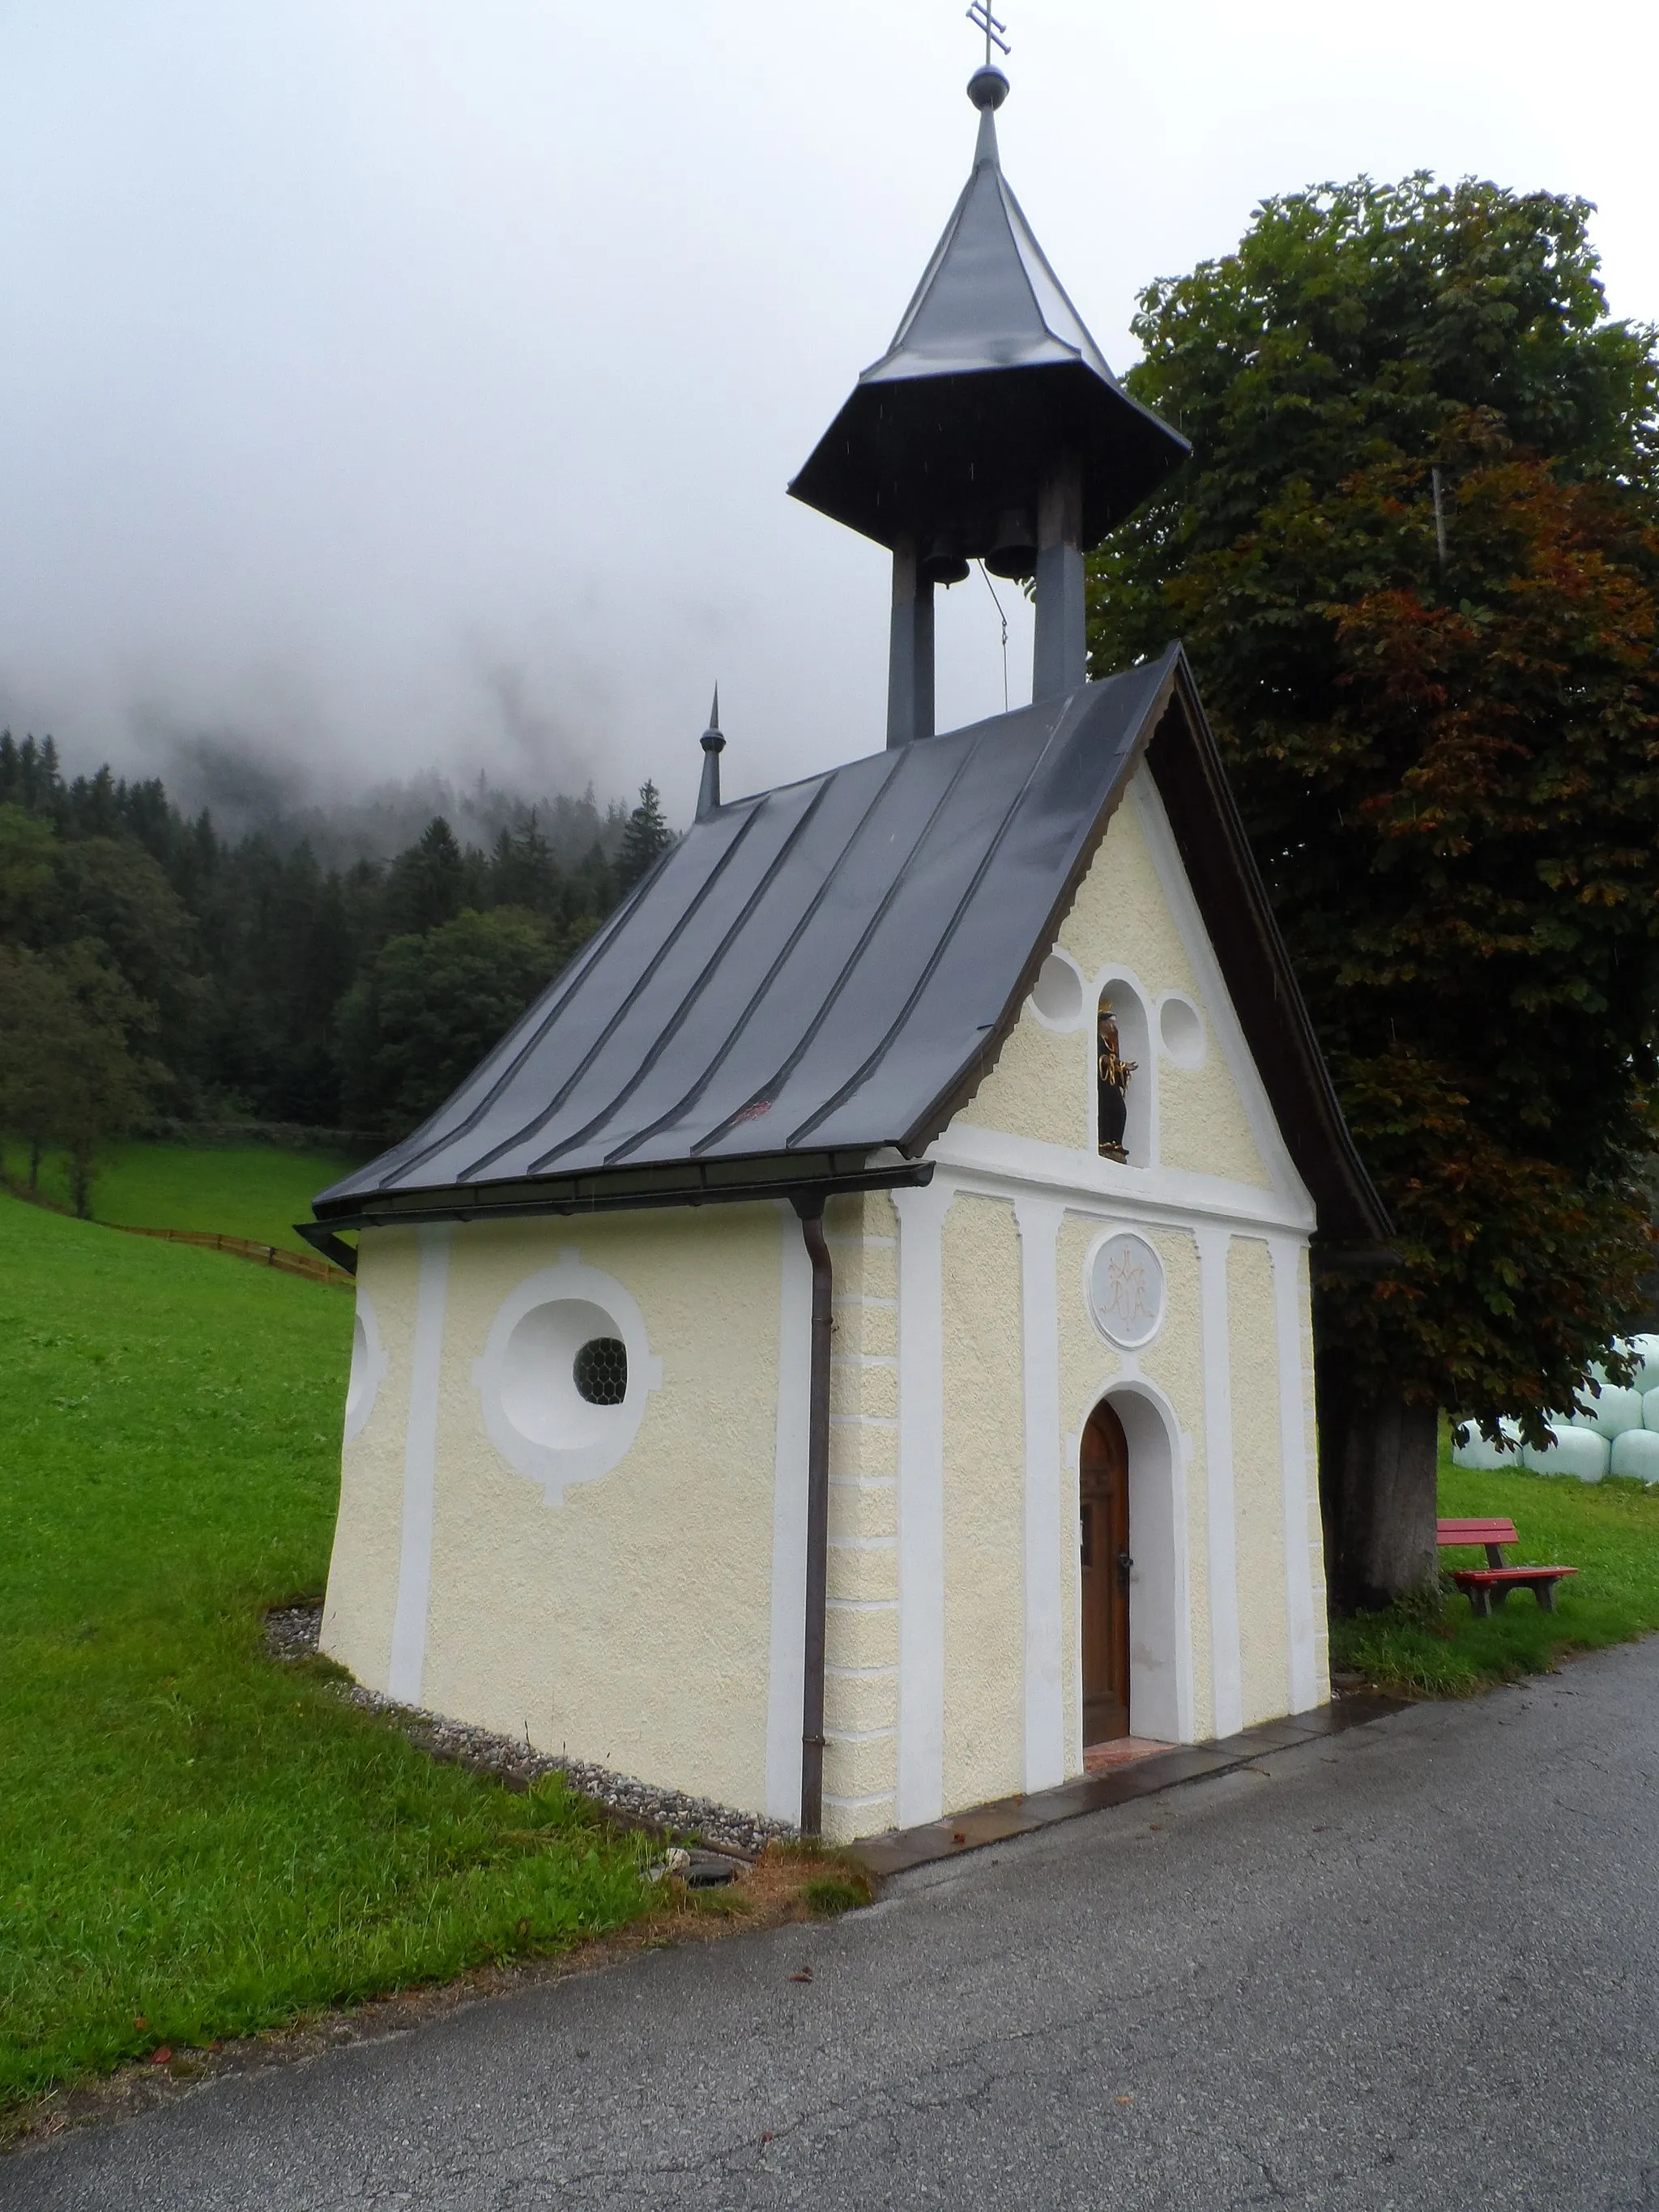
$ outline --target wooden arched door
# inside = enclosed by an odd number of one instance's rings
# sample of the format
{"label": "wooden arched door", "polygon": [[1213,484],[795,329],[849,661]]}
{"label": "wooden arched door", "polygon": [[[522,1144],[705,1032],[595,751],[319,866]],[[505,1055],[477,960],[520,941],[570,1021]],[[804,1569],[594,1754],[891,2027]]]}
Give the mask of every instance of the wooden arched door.
{"label": "wooden arched door", "polygon": [[1121,1423],[1109,1404],[1097,1406],[1084,1431],[1080,1466],[1080,1529],[1082,1622],[1083,1737],[1085,1747],[1129,1734],[1129,1554],[1127,1446]]}

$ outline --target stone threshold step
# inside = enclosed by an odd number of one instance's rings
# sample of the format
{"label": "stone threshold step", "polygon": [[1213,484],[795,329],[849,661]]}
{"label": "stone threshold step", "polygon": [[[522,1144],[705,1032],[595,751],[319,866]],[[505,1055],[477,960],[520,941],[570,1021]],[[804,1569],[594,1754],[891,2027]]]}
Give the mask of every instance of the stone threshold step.
{"label": "stone threshold step", "polygon": [[1408,1701],[1364,1692],[1340,1696],[1323,1708],[1249,1728],[1222,1740],[1172,1748],[1106,1771],[1084,1775],[1048,1790],[993,1801],[927,1824],[866,1838],[846,1848],[879,1879],[1147,1796],[1176,1784],[1240,1768],[1264,1753],[1286,1749],[1380,1719],[1404,1709]]}

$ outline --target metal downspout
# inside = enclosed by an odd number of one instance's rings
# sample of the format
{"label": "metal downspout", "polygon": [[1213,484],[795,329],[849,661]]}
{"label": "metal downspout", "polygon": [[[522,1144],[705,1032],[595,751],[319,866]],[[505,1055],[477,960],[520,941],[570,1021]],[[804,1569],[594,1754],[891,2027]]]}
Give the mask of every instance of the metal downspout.
{"label": "metal downspout", "polygon": [[794,1199],[812,1272],[805,1570],[805,1661],[802,1730],[801,1828],[812,1836],[822,1832],[829,1485],[830,1363],[832,1346],[833,1267],[823,1226],[823,1197],[798,1194]]}

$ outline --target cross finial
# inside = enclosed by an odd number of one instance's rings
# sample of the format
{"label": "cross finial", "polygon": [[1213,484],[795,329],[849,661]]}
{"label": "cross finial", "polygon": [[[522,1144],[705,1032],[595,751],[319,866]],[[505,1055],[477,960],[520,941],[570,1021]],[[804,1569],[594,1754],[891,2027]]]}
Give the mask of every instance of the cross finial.
{"label": "cross finial", "polygon": [[965,11],[968,19],[985,35],[985,67],[993,67],[993,45],[1006,57],[1011,52],[1010,46],[1003,35],[1008,27],[994,15],[988,0],[974,0]]}

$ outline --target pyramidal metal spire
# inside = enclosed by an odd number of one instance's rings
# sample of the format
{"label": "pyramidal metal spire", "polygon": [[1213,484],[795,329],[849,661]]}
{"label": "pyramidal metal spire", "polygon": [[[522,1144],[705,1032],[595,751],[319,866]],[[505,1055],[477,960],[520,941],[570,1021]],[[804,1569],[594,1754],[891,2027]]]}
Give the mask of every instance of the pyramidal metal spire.
{"label": "pyramidal metal spire", "polygon": [[718,685],[715,682],[708,725],[700,740],[704,757],[696,817],[699,821],[708,818],[719,810],[720,804],[720,756],[726,745],[726,738],[720,731]]}
{"label": "pyramidal metal spire", "polygon": [[994,575],[1037,580],[1034,698],[1061,695],[1086,680],[1082,556],[1157,489],[1190,450],[1184,440],[1122,390],[1037,241],[1001,169],[995,118],[1009,94],[1008,79],[989,59],[1004,25],[975,6],[969,15],[988,34],[987,60],[967,85],[979,122],[973,168],[886,353],[869,368],[792,484],[791,495],[891,550],[894,572],[888,739],[890,745],[933,733],[933,589],[963,580],[975,557]]}

